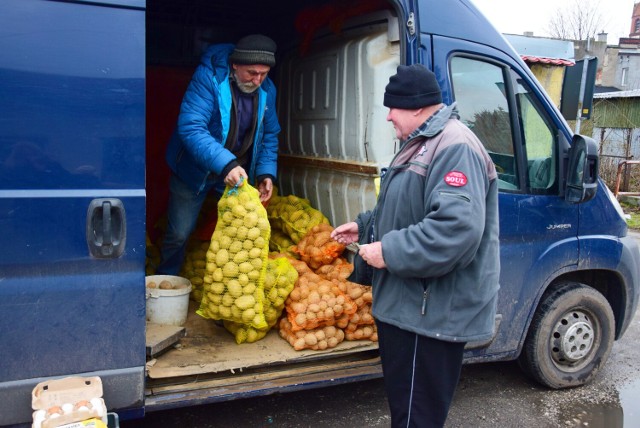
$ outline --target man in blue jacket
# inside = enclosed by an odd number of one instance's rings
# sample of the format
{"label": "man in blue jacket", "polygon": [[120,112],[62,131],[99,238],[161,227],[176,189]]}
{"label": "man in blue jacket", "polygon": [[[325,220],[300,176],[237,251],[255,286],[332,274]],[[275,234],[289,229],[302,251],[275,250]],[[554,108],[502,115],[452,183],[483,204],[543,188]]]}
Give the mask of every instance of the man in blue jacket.
{"label": "man in blue jacket", "polygon": [[495,167],[480,141],[459,119],[455,105],[447,106],[442,103],[441,91],[434,74],[423,65],[400,66],[385,88],[384,105],[390,109],[387,119],[392,122],[401,145],[382,180],[375,210],[360,214],[355,221],[336,227],[331,236],[345,245],[358,240],[361,244],[359,255],[372,269],[373,302],[372,311],[377,326],[384,381],[392,417],[392,427],[440,427],[444,425],[459,377],[466,342],[489,340],[493,335],[499,284],[499,254],[498,185]]}
{"label": "man in blue jacket", "polygon": [[275,64],[276,43],[265,35],[254,34],[242,38],[235,44],[218,44],[210,46],[203,55],[183,98],[176,128],[167,148],[166,158],[171,170],[168,224],[161,251],[162,259],[156,274],[177,275],[182,265],[187,241],[194,229],[200,211],[208,192],[212,190],[221,196],[226,186],[242,185],[245,180],[258,187],[262,203],[270,200],[277,171],[278,134],[280,129],[276,112],[276,87],[266,75]]}

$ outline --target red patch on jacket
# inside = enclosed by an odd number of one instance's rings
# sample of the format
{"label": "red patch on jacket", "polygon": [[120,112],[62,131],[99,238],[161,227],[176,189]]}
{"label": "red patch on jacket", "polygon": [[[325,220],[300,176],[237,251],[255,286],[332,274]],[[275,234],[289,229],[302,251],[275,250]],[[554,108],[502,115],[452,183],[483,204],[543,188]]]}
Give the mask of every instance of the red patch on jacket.
{"label": "red patch on jacket", "polygon": [[457,187],[461,187],[467,184],[467,177],[463,173],[456,171],[451,171],[445,175],[444,179],[445,183],[451,186]]}

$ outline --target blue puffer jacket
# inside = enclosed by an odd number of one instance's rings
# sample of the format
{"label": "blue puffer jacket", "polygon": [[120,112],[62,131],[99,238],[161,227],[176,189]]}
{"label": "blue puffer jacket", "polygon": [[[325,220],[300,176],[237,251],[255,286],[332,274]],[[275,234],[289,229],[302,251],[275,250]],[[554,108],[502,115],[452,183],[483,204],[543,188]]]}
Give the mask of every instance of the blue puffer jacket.
{"label": "blue puffer jacket", "polygon": [[[210,46],[203,55],[183,98],[176,129],[169,143],[166,154],[166,158],[171,170],[197,193],[208,190],[214,186],[221,193],[224,189],[223,177],[218,177],[226,166],[237,158],[224,147],[229,131],[232,105],[232,96],[229,82],[230,70],[228,59],[234,48],[233,44],[219,44]],[[255,183],[256,177],[267,175],[277,178],[277,168],[278,134],[280,130],[276,112],[276,87],[267,76],[259,89],[258,114],[258,122],[252,149],[251,164],[247,171],[251,183]]]}

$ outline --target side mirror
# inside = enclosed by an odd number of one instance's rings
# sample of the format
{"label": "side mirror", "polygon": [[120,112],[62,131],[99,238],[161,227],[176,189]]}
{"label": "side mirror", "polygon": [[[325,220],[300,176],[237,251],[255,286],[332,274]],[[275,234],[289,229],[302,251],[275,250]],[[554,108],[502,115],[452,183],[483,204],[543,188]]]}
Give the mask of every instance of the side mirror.
{"label": "side mirror", "polygon": [[568,154],[568,167],[566,177],[566,181],[565,200],[569,203],[577,204],[589,201],[596,195],[598,183],[598,175],[599,165],[598,150],[596,142],[592,139],[581,135],[574,135]]}

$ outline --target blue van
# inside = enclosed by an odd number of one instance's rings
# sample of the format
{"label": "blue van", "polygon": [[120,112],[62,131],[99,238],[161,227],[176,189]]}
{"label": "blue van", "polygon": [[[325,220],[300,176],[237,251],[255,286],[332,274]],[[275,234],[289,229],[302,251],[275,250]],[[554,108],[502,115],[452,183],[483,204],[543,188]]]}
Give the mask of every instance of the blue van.
{"label": "blue van", "polygon": [[597,147],[592,139],[574,134],[520,57],[470,1],[404,0],[246,0],[241,9],[231,0],[3,0],[0,9],[0,425],[28,424],[32,418],[31,391],[41,381],[75,375],[101,377],[106,405],[123,419],[142,417],[145,412],[381,377],[376,343],[358,340],[335,350],[297,353],[273,331],[258,343],[237,345],[226,331],[190,312],[182,347],[147,359],[145,278],[147,240],[158,241],[168,194],[168,171],[163,155],[183,94],[204,47],[255,32],[267,34],[278,42],[277,65],[270,74],[277,86],[281,127],[278,192],[307,198],[337,226],[375,204],[375,180],[394,154],[397,143],[382,103],[384,87],[398,64],[423,63],[436,73],[446,103],[456,102],[463,120],[485,144],[500,174],[501,285],[495,337],[484,343],[469,343],[465,356],[466,363],[517,360],[528,375],[551,388],[575,387],[590,381],[606,361],[614,340],[621,339],[636,310],[640,285],[640,253],[626,226],[619,204],[598,177]]}

